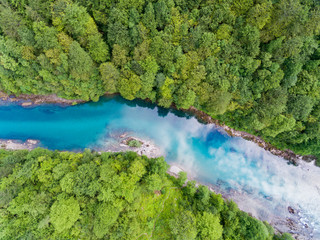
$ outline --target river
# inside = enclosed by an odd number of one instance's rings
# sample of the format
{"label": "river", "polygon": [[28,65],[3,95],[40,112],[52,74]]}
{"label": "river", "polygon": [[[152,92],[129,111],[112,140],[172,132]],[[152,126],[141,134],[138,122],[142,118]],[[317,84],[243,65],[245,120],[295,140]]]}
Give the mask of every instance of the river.
{"label": "river", "polygon": [[[162,150],[168,163],[179,167],[186,171],[190,177],[209,186],[226,197],[234,200],[242,210],[249,212],[261,220],[266,220],[280,230],[287,231],[300,234],[301,239],[320,239],[320,169],[309,163],[302,163],[297,167],[289,164],[284,160],[271,154],[253,143],[238,137],[230,137],[221,129],[211,124],[206,125],[198,122],[195,117],[178,111],[164,109],[142,101],[127,101],[119,97],[105,97],[95,103],[91,102],[74,106],[62,106],[49,104],[24,108],[15,103],[1,102],[0,107],[0,139],[15,139],[19,140],[34,139],[40,140],[41,146],[51,149],[78,151],[86,148],[101,149],[108,149],[117,144],[118,136],[122,134],[147,140],[152,142]],[[288,212],[289,206],[295,210],[294,214]],[[292,222],[297,222],[289,227]]]}

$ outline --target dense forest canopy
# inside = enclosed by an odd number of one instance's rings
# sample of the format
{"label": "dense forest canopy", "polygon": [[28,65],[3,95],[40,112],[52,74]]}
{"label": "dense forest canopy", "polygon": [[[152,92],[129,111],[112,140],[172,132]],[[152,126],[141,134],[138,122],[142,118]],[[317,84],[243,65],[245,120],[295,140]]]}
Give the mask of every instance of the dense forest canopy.
{"label": "dense forest canopy", "polygon": [[0,0],[0,90],[14,94],[46,94],[55,93],[64,98],[91,100],[96,101],[106,92],[113,93],[118,92],[125,98],[131,100],[135,98],[148,99],[164,107],[169,107],[174,103],[177,107],[186,109],[193,106],[224,122],[231,127],[258,135],[280,148],[289,148],[300,154],[312,154],[320,156],[320,87],[319,83],[320,69],[320,36],[320,2],[315,0],[90,0]]}
{"label": "dense forest canopy", "polygon": [[5,240],[20,239],[119,239],[127,240],[134,239],[165,239],[188,240],[196,239],[217,240],[294,240],[289,234],[274,235],[272,227],[266,223],[259,221],[238,209],[234,202],[224,201],[221,196],[211,192],[204,186],[195,187],[195,182],[191,181],[184,185],[187,176],[183,172],[177,179],[166,173],[168,166],[163,158],[148,159],[133,152],[121,153],[93,153],[87,150],[82,153],[76,153],[52,151],[38,148],[30,152],[26,150],[16,151],[8,151],[0,150],[0,238]]}

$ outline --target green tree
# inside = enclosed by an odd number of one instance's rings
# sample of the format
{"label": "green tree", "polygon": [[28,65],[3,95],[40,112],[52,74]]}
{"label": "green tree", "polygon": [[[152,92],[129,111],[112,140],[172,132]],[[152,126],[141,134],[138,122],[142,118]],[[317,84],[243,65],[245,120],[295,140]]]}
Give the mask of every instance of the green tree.
{"label": "green tree", "polygon": [[107,44],[103,41],[100,35],[96,34],[92,35],[91,34],[88,38],[88,43],[87,45],[88,51],[90,55],[94,61],[99,63],[101,62],[105,62],[105,61],[110,59],[109,54],[109,48]]}
{"label": "green tree", "polygon": [[155,87],[156,83],[155,81],[156,75],[159,69],[159,67],[155,59],[151,57],[147,57],[147,59],[146,60],[141,62],[142,67],[145,71],[143,75],[140,76],[141,80],[141,88],[139,93],[138,94],[139,97],[144,99],[147,98],[152,99],[150,100],[154,101],[156,97],[156,92],[152,89]]}
{"label": "green tree", "polygon": [[187,180],[187,173],[182,171],[180,172],[179,172],[178,176],[179,176],[177,180],[178,184],[178,185],[182,187],[185,183]]}
{"label": "green tree", "polygon": [[173,217],[175,218],[170,221],[170,226],[171,232],[174,237],[174,239],[181,240],[190,240],[195,239],[197,234],[196,223],[196,219],[192,213],[193,212],[187,211],[183,211],[185,212],[181,212]]}
{"label": "green tree", "polygon": [[219,114],[223,114],[227,109],[230,102],[232,98],[232,96],[230,93],[222,91],[213,92],[208,103],[206,104],[205,109],[211,114],[215,115]]}
{"label": "green tree", "polygon": [[92,60],[88,53],[82,48],[81,47],[79,43],[75,41],[74,40],[70,46],[69,53],[69,59],[70,73],[73,78],[81,80],[89,80],[93,72],[94,65]]}
{"label": "green tree", "polygon": [[18,38],[19,34],[19,28],[21,28],[22,22],[21,16],[19,16],[19,14],[11,9],[8,5],[9,4],[1,4],[0,9],[0,24],[1,32],[2,32],[6,33],[4,34],[12,38]]}
{"label": "green tree", "polygon": [[151,175],[147,177],[146,176],[145,182],[146,180],[147,189],[153,192],[153,191],[157,190],[161,190],[161,189],[163,185],[163,179],[157,174],[153,174]]}
{"label": "green tree", "polygon": [[129,71],[125,71],[120,77],[118,83],[117,88],[122,96],[125,98],[129,100],[133,100],[135,98],[136,94],[141,88],[141,81],[140,77],[135,74],[134,73]]}
{"label": "green tree", "polygon": [[117,68],[110,62],[105,62],[107,63],[102,63],[99,68],[101,76],[101,78],[105,87],[105,90],[110,93],[114,93],[117,92],[117,88],[116,88],[120,74]]}
{"label": "green tree", "polygon": [[116,44],[116,45],[113,46],[112,55],[112,61],[114,65],[118,67],[120,66],[124,66],[127,62],[128,60],[127,53],[126,49],[122,48],[121,46]]}
{"label": "green tree", "polygon": [[210,213],[204,212],[202,216],[201,214],[197,219],[197,228],[199,232],[198,235],[198,239],[218,240],[222,238],[223,227],[220,225],[220,221],[219,216],[216,216]]}
{"label": "green tree", "polygon": [[310,113],[312,109],[314,103],[311,97],[302,95],[298,95],[296,96],[292,96],[289,98],[288,105],[288,112],[292,114],[296,120],[306,120],[307,117]]}
{"label": "green tree", "polygon": [[51,208],[50,215],[50,220],[55,228],[58,232],[62,232],[71,228],[78,219],[79,219],[81,211],[77,200],[72,197],[66,199],[61,197],[61,198],[54,202],[54,203]]}
{"label": "green tree", "polygon": [[174,99],[176,101],[174,101],[177,107],[178,108],[187,109],[192,106],[193,106],[194,102],[195,102],[196,96],[195,92],[189,89],[184,85],[182,85],[175,94]]}
{"label": "green tree", "polygon": [[57,47],[58,45],[57,33],[58,33],[55,28],[46,26],[47,25],[43,22],[34,22],[33,25],[33,30],[35,34],[34,38],[36,42],[36,48],[43,49],[47,50],[48,49]]}
{"label": "green tree", "polygon": [[262,131],[265,136],[269,136],[274,137],[283,132],[292,130],[294,127],[296,122],[294,118],[292,117],[287,117],[281,114],[279,115],[273,119],[271,125],[266,128],[265,127]]}
{"label": "green tree", "polygon": [[121,210],[109,203],[102,203],[97,206],[96,207],[95,217],[93,231],[97,238],[103,238],[106,234],[110,233],[110,231],[111,227],[115,224],[118,218]]}
{"label": "green tree", "polygon": [[247,22],[252,25],[258,27],[256,28],[261,29],[271,20],[272,6],[272,2],[268,0],[264,0],[266,1],[261,1],[261,2],[254,5],[248,12]]}
{"label": "green tree", "polygon": [[165,107],[170,107],[171,104],[173,99],[172,92],[172,87],[174,83],[174,82],[171,78],[167,77],[164,81],[164,82],[160,88],[160,94],[159,105]]}

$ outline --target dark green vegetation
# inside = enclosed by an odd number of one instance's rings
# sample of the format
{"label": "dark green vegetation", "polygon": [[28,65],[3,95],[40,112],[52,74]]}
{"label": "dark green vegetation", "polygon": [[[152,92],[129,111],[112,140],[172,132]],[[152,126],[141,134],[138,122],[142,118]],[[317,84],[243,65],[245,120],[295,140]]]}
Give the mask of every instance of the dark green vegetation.
{"label": "dark green vegetation", "polygon": [[127,141],[127,145],[131,147],[135,147],[138,148],[142,146],[142,143],[139,141],[135,139],[129,139],[131,140]]}
{"label": "dark green vegetation", "polygon": [[319,1],[313,0],[95,0],[89,1],[83,0],[0,0],[0,89],[8,93],[18,94],[46,94],[55,93],[67,99],[78,98],[97,101],[100,96],[107,92],[111,93],[118,92],[125,98],[131,100],[135,98],[148,99],[158,102],[159,106],[170,107],[173,102],[179,108],[188,108],[192,105],[216,118],[221,120],[231,127],[258,135],[280,148],[289,148],[300,154],[312,154],[320,156],[320,101],[319,71],[320,57],[319,39],[320,26]]}
{"label": "dark green vegetation", "polygon": [[235,240],[291,240],[290,235],[274,236],[272,226],[255,219],[240,211],[233,202],[224,202],[221,196],[210,192],[206,186],[195,187],[195,182],[190,182],[183,187],[186,177],[186,173],[181,173],[178,179],[171,176],[166,173],[168,166],[163,158],[149,159],[132,152],[124,153],[104,153],[100,155],[87,150],[82,153],[61,152],[42,149],[36,149],[30,152],[26,150],[12,152],[0,150],[0,239],[125,239],[179,239],[184,240],[195,239],[218,240],[222,239]]}

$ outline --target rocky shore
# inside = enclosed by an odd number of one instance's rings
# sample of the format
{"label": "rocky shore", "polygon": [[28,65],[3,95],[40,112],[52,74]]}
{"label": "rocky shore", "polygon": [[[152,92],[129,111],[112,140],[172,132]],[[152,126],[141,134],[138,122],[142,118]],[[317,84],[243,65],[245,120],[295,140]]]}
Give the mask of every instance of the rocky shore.
{"label": "rocky shore", "polygon": [[165,153],[157,146],[150,140],[143,139],[133,136],[128,132],[113,132],[109,134],[109,138],[113,138],[111,142],[103,139],[95,145],[91,146],[90,148],[96,151],[101,152],[122,152],[131,151],[135,152],[139,155],[144,155],[150,158],[157,158],[165,155]]}
{"label": "rocky shore", "polygon": [[[156,158],[164,156],[164,152],[157,146],[152,142],[147,140],[143,140],[137,137],[127,136],[127,132],[121,135],[121,140],[115,144],[103,146],[92,146],[91,149],[100,152],[122,152],[131,151],[135,152],[139,155],[144,155],[150,158]],[[29,139],[24,142],[22,141],[10,139],[0,139],[0,149],[11,150],[31,150],[41,146],[39,140]],[[136,146],[130,146],[130,141],[137,141],[142,145]]]}
{"label": "rocky shore", "polygon": [[[143,140],[136,137],[126,137],[120,144],[120,146],[124,148],[124,151],[131,151],[135,152],[139,155],[144,155],[148,157],[149,158],[155,158],[163,156],[164,153],[160,150],[160,148],[150,141]],[[142,145],[136,146],[130,146],[130,142],[133,142],[131,141],[136,141],[140,143]]]}
{"label": "rocky shore", "polygon": [[5,93],[0,91],[0,100],[11,102],[15,102],[25,107],[33,105],[43,104],[46,103],[50,103],[68,105],[72,105],[85,102],[84,100],[76,99],[72,99],[72,100],[61,98],[54,94],[46,95],[32,95],[22,94],[18,96],[9,95]]}
{"label": "rocky shore", "polygon": [[15,140],[8,140],[0,139],[0,149],[13,150],[22,150],[26,149],[27,150],[31,150],[35,148],[40,146],[40,142],[37,140],[29,139],[24,142],[23,141]]}

